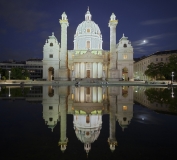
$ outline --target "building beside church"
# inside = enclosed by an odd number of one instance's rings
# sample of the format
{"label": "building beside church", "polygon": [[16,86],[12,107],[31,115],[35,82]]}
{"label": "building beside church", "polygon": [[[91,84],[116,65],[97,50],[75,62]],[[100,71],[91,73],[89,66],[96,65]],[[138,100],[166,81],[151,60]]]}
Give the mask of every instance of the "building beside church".
{"label": "building beside church", "polygon": [[129,80],[133,80],[133,48],[128,38],[123,35],[119,42],[120,43],[116,43],[116,28],[118,21],[114,13],[113,12],[111,16],[108,25],[110,28],[110,50],[103,50],[103,38],[99,26],[92,20],[92,16],[88,8],[88,10],[85,15],[85,20],[77,26],[76,32],[74,36],[74,50],[67,50],[67,27],[69,27],[69,23],[65,12],[63,13],[59,22],[61,26],[61,46],[60,44],[54,34],[54,33],[47,39],[45,44],[43,48],[43,79],[52,80],[75,80],[79,78],[85,79],[86,78],[91,78],[105,80],[105,79],[110,80],[118,81],[120,79]]}
{"label": "building beside church", "polygon": [[167,51],[158,51],[150,55],[141,57],[136,60],[135,59],[134,68],[134,79],[139,80],[152,80],[152,78],[145,75],[145,71],[147,70],[148,65],[150,65],[152,63],[156,64],[161,62],[165,63],[169,63],[169,57],[172,55],[177,54],[177,50],[169,50]]}

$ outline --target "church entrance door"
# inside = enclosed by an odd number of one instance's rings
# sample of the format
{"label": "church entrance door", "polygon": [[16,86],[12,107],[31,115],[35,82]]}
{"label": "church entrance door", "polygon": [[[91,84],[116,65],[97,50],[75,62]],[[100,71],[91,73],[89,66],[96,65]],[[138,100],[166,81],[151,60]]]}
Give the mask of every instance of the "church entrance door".
{"label": "church entrance door", "polygon": [[129,81],[128,73],[128,69],[126,67],[122,69],[122,77],[124,80],[125,81]]}
{"label": "church entrance door", "polygon": [[50,81],[54,80],[54,68],[52,67],[51,66],[48,70],[48,80]]}
{"label": "church entrance door", "polygon": [[87,78],[90,78],[90,70],[87,70]]}

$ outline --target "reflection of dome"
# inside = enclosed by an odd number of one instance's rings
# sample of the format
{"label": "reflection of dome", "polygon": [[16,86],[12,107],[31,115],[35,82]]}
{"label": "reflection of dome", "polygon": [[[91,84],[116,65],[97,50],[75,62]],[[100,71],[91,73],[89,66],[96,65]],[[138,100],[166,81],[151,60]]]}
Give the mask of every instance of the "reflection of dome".
{"label": "reflection of dome", "polygon": [[99,27],[95,22],[91,20],[91,15],[89,10],[88,10],[85,15],[85,21],[84,21],[78,25],[77,30],[76,28],[76,33],[74,37],[74,48],[75,50],[80,49],[78,50],[97,49],[102,49],[102,37],[101,32]]}
{"label": "reflection of dome", "polygon": [[79,140],[83,143],[92,143],[98,138],[99,134],[100,134],[101,126],[97,128],[83,129],[85,128],[77,128],[76,126],[75,131],[76,135]]}
{"label": "reflection of dome", "polygon": [[99,113],[98,115],[74,115],[74,127],[77,138],[83,143],[84,143],[84,149],[86,150],[87,154],[91,148],[91,143],[93,143],[96,139],[97,141],[98,136],[99,136],[102,124],[102,117]]}

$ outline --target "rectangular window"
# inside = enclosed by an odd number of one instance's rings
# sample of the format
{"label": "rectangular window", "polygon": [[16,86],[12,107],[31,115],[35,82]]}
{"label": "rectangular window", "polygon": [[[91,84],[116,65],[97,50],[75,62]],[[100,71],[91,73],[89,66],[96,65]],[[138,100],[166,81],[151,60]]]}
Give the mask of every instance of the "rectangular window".
{"label": "rectangular window", "polygon": [[163,61],[163,58],[161,58],[161,61]]}
{"label": "rectangular window", "polygon": [[127,59],[128,56],[127,55],[123,55],[123,59]]}
{"label": "rectangular window", "polygon": [[127,106],[123,106],[123,110],[126,111],[128,107]]}
{"label": "rectangular window", "polygon": [[49,58],[53,58],[53,54],[51,54],[50,53]]}
{"label": "rectangular window", "polygon": [[158,61],[158,58],[156,58],[156,61]]}
{"label": "rectangular window", "polygon": [[90,94],[90,88],[87,88],[87,94]]}
{"label": "rectangular window", "polygon": [[90,41],[87,41],[87,49],[90,49]]}
{"label": "rectangular window", "polygon": [[49,106],[49,110],[53,110],[53,106]]}

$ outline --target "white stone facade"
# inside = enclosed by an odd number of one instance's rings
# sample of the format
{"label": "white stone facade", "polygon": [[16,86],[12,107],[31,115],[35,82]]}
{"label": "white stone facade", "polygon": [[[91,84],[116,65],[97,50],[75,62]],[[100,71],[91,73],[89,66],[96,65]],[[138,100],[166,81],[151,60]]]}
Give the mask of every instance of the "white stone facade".
{"label": "white stone facade", "polygon": [[[123,36],[116,46],[116,28],[118,21],[113,13],[110,18],[109,24],[110,30],[110,51],[103,50],[102,45],[103,41],[101,32],[99,26],[92,20],[92,16],[89,10],[85,13],[85,21],[79,24],[76,30],[74,37],[74,50],[67,50],[67,28],[69,24],[66,13],[64,12],[60,21],[61,29],[61,48],[54,35],[50,36],[45,45],[43,51],[43,78],[49,80],[74,80],[78,78],[86,79],[84,78],[100,79],[105,80],[105,79],[117,81],[123,78],[125,80],[133,80],[133,48],[127,38],[123,34]],[[50,43],[54,43],[54,45],[50,47]],[[53,53],[53,57],[49,56]]]}

